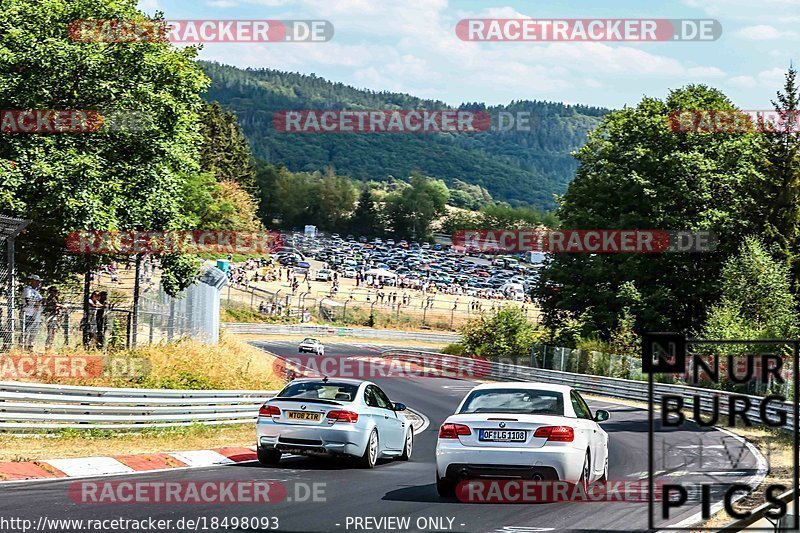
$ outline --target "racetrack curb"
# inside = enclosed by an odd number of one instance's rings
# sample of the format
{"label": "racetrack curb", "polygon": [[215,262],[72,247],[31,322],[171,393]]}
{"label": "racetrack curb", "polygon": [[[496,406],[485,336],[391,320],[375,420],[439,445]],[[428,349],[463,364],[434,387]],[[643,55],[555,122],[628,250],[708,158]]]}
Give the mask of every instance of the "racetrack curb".
{"label": "racetrack curb", "polygon": [[[36,481],[59,480],[70,478],[83,478],[117,476],[233,465],[258,461],[254,446],[250,447],[227,447],[211,449],[99,457],[76,458],[21,462],[0,462],[0,485]],[[424,414],[408,409],[408,418],[414,428],[415,436],[424,430],[431,424]]]}

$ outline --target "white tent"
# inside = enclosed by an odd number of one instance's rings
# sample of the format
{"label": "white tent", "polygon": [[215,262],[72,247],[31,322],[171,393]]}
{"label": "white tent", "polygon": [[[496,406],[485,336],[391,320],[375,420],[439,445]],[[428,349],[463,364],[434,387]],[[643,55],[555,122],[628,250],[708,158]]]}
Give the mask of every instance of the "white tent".
{"label": "white tent", "polygon": [[381,277],[396,278],[397,274],[391,271],[385,269],[375,268],[371,268],[364,273],[367,275],[371,275],[375,277]]}

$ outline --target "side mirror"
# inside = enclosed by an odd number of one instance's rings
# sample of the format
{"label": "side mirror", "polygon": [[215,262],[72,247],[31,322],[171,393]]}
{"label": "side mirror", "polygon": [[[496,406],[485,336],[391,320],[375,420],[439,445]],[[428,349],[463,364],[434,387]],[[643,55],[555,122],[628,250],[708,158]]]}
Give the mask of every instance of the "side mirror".
{"label": "side mirror", "polygon": [[393,403],[393,410],[396,411],[403,411],[407,410],[407,406],[405,404],[401,403]]}
{"label": "side mirror", "polygon": [[604,410],[597,410],[595,414],[595,416],[594,420],[599,423],[607,420],[610,418],[610,414],[608,411]]}

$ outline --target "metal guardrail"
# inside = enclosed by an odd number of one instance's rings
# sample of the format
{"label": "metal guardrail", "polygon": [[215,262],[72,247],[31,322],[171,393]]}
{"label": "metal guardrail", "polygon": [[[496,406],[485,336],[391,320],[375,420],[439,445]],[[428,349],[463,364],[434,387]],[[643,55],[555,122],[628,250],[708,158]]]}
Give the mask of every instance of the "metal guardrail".
{"label": "metal guardrail", "polygon": [[0,430],[10,432],[30,432],[66,429],[93,429],[138,430],[163,427],[185,426],[197,424],[218,425],[253,423],[263,402],[274,395],[277,391],[193,390],[174,390],[88,387],[0,381]]}
{"label": "metal guardrail", "polygon": [[[572,373],[521,366],[431,352],[412,350],[393,349],[381,352],[382,356],[398,358],[423,359],[425,365],[446,372],[457,371],[459,375],[480,378],[500,379],[506,381],[538,381],[570,386],[587,393],[644,402],[649,402],[649,390],[647,382],[617,378]],[[733,393],[682,385],[655,383],[653,389],[656,400],[664,395],[680,396],[684,402],[684,409],[694,409],[694,396],[700,399],[700,412],[709,412],[713,397],[719,398],[719,413],[726,412]],[[765,413],[770,420],[775,420],[779,411],[783,411],[787,419],[785,427],[794,427],[794,404],[771,402]],[[749,419],[755,423],[763,423],[759,409],[761,397],[747,396],[752,405],[746,412]],[[745,395],[734,394],[739,398]]]}
{"label": "metal guardrail", "polygon": [[291,335],[326,336],[336,336],[414,341],[452,343],[460,341],[462,336],[455,334],[416,332],[362,328],[304,325],[279,325],[244,323],[223,323],[222,327],[229,332],[239,334]]}

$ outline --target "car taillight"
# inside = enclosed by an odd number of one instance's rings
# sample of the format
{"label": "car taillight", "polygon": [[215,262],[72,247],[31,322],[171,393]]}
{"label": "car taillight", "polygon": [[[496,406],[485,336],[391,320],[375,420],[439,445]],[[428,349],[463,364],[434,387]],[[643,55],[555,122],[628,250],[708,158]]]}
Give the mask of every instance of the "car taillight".
{"label": "car taillight", "polygon": [[537,429],[534,434],[534,437],[539,438],[545,438],[549,441],[560,442],[570,442],[574,441],[574,428],[567,426],[544,426]]}
{"label": "car taillight", "polygon": [[329,411],[326,417],[334,421],[344,422],[351,423],[357,423],[359,416],[357,413],[349,411],[343,410],[335,410],[333,411]]}
{"label": "car taillight", "polygon": [[281,412],[279,408],[275,406],[269,405],[263,405],[259,410],[259,416],[280,416]]}
{"label": "car taillight", "polygon": [[439,438],[448,439],[453,439],[458,438],[458,435],[470,435],[471,431],[469,427],[465,425],[460,424],[444,423],[440,428],[439,434]]}

